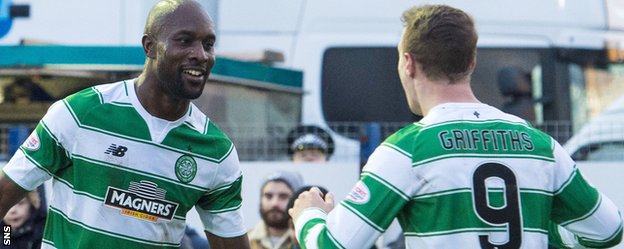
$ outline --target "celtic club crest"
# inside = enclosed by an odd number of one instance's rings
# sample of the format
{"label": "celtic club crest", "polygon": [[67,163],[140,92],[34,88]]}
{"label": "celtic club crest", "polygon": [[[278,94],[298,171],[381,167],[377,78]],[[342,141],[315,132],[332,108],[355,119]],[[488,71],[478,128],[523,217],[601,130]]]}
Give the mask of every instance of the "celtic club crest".
{"label": "celtic club crest", "polygon": [[184,183],[188,183],[192,181],[194,178],[196,174],[197,170],[197,165],[195,161],[191,156],[187,155],[184,155],[177,159],[175,166],[175,172],[177,177],[180,181]]}

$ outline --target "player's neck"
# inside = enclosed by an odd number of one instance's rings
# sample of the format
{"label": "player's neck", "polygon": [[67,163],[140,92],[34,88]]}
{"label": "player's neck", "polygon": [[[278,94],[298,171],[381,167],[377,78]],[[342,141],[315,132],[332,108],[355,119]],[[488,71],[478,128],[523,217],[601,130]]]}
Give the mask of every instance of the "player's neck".
{"label": "player's neck", "polygon": [[473,94],[469,81],[464,81],[451,84],[444,82],[430,82],[424,86],[419,97],[423,114],[426,115],[435,106],[446,103],[481,103]]}
{"label": "player's neck", "polygon": [[135,91],[140,102],[144,109],[150,114],[155,117],[171,121],[177,120],[187,113],[190,104],[190,100],[186,99],[173,98],[172,96],[167,93],[157,81],[156,77],[144,73],[139,76],[135,83]]}

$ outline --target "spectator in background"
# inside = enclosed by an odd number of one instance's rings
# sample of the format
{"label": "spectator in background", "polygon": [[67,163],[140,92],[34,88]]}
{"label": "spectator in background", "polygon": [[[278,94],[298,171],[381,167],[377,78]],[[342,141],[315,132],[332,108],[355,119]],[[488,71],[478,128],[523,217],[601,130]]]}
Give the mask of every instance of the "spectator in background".
{"label": "spectator in background", "polygon": [[329,133],[320,127],[309,125],[297,126],[293,131],[290,131],[287,137],[288,146],[288,154],[290,155],[293,162],[325,162],[329,160],[334,150],[334,143],[332,138]]}
{"label": "spectator in background", "polygon": [[287,205],[295,190],[299,189],[303,182],[301,175],[295,172],[281,171],[276,171],[266,176],[261,188],[261,195],[260,212],[262,220],[251,230],[248,233],[250,241],[251,249],[291,249],[295,244],[295,238],[291,237],[292,232],[288,226],[290,218],[287,212]]}
{"label": "spectator in background", "polygon": [[10,245],[5,245],[1,248],[31,249],[40,248],[42,240],[44,227],[46,218],[46,209],[37,190],[27,192],[29,193],[25,197],[12,207],[8,211],[1,223],[2,226],[7,225],[11,225],[11,236]]}

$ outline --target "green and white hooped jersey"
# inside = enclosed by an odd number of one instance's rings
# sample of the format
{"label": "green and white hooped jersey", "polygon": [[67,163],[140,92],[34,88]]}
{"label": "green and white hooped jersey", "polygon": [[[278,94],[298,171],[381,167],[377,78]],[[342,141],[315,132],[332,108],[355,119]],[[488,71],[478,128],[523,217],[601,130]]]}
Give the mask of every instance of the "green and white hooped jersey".
{"label": "green and white hooped jersey", "polygon": [[304,248],[369,248],[396,216],[403,230],[408,248],[548,248],[549,229],[557,223],[576,234],[580,243],[586,245],[612,245],[622,238],[622,220],[614,204],[585,181],[571,159],[557,142],[547,135],[532,127],[525,121],[484,104],[460,103],[449,103],[437,106],[423,119],[396,132],[374,151],[352,191],[328,215],[316,208],[306,209],[297,221],[296,228],[298,238]]}
{"label": "green and white hooped jersey", "polygon": [[186,213],[195,205],[207,231],[222,237],[234,237],[243,235],[245,231],[239,209],[241,205],[241,185],[242,179],[237,153],[231,141],[198,108],[191,104],[187,115],[176,121],[168,121],[152,117],[139,103],[134,88],[134,80],[96,86],[79,92],[57,102],[52,106],[31,135],[3,170],[8,177],[24,189],[31,190],[49,179],[53,178],[53,188],[42,248],[179,248],[184,232]]}

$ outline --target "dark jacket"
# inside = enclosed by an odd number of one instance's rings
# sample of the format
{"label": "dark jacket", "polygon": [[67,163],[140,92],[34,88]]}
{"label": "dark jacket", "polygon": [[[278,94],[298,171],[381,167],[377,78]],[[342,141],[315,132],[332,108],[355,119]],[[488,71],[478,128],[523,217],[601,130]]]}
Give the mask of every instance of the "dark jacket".
{"label": "dark jacket", "polygon": [[[10,245],[5,245],[6,241],[4,241],[2,248],[29,249],[39,249],[41,245],[46,218],[45,210],[36,210],[32,208],[31,216],[29,218],[25,223],[18,228],[12,227],[10,233]],[[4,226],[5,225],[4,221],[0,221],[0,224]]]}

